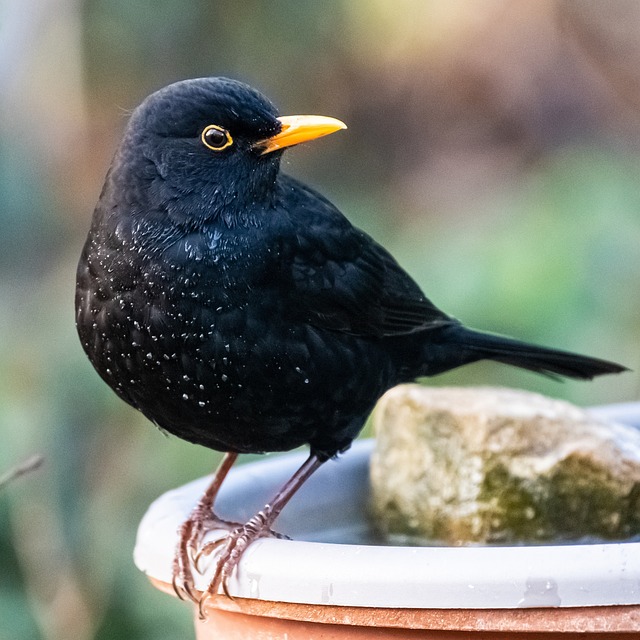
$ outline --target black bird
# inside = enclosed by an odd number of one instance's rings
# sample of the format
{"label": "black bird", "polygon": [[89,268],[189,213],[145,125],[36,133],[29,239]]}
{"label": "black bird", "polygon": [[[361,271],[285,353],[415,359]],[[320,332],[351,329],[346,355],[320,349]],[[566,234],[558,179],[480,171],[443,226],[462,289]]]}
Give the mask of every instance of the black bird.
{"label": "black bird", "polygon": [[[486,358],[546,374],[584,379],[625,370],[616,364],[472,330],[436,308],[386,250],[347,220],[326,198],[279,170],[283,148],[346,128],[339,120],[314,116],[279,117],[277,110],[261,93],[238,81],[216,77],[179,81],[151,95],[133,112],[101,193],[78,268],[76,298],[77,329],[87,355],[102,378],[123,399],[164,430],[192,442],[227,453],[210,488],[182,528],[174,568],[175,591],[196,600],[190,562],[218,546],[201,546],[205,529],[221,525],[230,531],[220,543],[216,575],[206,595],[216,593],[226,582],[247,544],[267,534],[278,513],[305,479],[325,461],[350,447],[378,398],[390,387]],[[288,450],[307,443],[311,456],[269,505],[246,524],[224,523],[213,516],[213,503],[219,487],[238,454]]]}

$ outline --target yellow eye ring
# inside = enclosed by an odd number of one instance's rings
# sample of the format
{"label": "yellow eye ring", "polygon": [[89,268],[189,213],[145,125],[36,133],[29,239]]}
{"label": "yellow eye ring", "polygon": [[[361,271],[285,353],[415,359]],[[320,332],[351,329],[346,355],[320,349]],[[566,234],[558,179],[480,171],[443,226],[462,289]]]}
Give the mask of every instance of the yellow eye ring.
{"label": "yellow eye ring", "polygon": [[208,148],[214,151],[220,151],[228,147],[233,144],[233,139],[227,130],[217,125],[209,125],[202,131],[201,138],[202,143]]}

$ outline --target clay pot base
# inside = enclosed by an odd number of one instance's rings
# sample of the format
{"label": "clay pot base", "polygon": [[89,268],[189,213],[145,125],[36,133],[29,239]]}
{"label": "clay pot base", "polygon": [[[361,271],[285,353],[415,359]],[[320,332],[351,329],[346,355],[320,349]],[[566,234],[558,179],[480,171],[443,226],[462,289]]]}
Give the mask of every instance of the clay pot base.
{"label": "clay pot base", "polygon": [[[393,609],[323,605],[310,605],[218,596],[209,602],[206,621],[199,620],[196,613],[195,627],[197,640],[310,640],[335,640],[367,638],[378,640],[393,640],[417,638],[439,640],[546,640],[550,639],[575,640],[579,637],[593,637],[599,640],[628,639],[636,637],[640,629],[640,605],[596,607],[501,609]],[[151,582],[159,589],[173,595],[172,586],[150,577]]]}

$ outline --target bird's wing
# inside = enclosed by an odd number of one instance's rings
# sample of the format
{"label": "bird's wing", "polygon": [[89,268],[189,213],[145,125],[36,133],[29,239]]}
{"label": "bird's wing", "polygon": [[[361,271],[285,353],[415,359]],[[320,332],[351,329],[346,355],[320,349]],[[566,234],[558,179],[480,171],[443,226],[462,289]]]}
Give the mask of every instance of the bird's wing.
{"label": "bird's wing", "polygon": [[363,336],[382,337],[406,334],[450,324],[453,320],[437,308],[426,298],[418,286],[387,251],[366,234],[355,228],[325,199],[312,192],[315,198],[309,202],[315,209],[303,215],[305,225],[297,225],[295,241],[287,244],[294,250],[287,261],[293,286],[290,290],[295,297],[293,304],[309,323],[325,328]]}

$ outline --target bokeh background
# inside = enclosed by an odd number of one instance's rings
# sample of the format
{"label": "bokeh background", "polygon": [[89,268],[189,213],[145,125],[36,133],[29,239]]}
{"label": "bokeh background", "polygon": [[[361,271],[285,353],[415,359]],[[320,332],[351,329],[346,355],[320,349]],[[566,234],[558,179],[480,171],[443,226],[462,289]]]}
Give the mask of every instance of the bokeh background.
{"label": "bokeh background", "polygon": [[[192,0],[1,0],[0,17],[0,474],[36,452],[45,455],[45,466],[0,488],[0,640],[166,639],[191,636],[190,608],[152,589],[130,561],[137,523],[151,500],[169,488],[210,472],[218,455],[162,435],[116,398],[92,370],[75,336],[73,304],[75,266],[102,181],[130,110],[151,91],[180,78],[226,74],[258,86],[280,106],[282,113],[318,113],[343,118],[350,130],[287,153],[284,168],[324,192],[355,222],[391,250],[437,304],[470,325],[616,360],[640,371],[640,5],[634,0],[484,0],[325,0]],[[478,364],[430,381],[434,384],[502,384],[540,391],[585,405],[639,399],[638,372],[588,383],[559,383],[493,364]]]}

